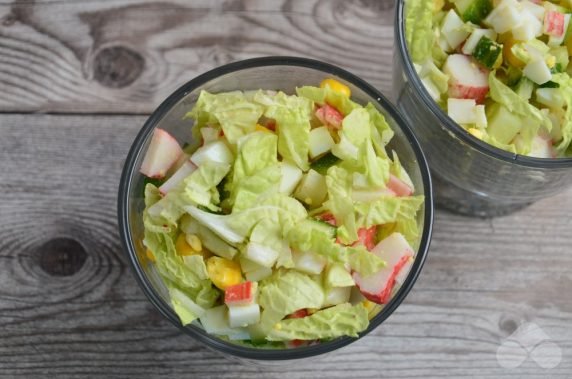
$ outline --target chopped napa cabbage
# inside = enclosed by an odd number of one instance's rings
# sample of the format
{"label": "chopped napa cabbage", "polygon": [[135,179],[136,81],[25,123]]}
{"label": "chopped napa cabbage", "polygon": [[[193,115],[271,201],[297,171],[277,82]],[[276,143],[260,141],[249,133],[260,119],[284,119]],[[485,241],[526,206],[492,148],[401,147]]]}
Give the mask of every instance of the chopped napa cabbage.
{"label": "chopped napa cabbage", "polygon": [[262,329],[271,330],[275,324],[288,315],[298,310],[306,308],[321,308],[325,298],[323,288],[309,276],[296,271],[284,271],[281,269],[274,272],[272,276],[264,280],[259,283],[259,303],[263,310],[261,316],[260,325]]}
{"label": "chopped napa cabbage", "polygon": [[365,330],[369,323],[368,312],[362,303],[353,306],[349,303],[344,303],[332,307],[321,310],[307,317],[288,319],[281,321],[269,332],[268,339],[273,341],[302,340],[312,340],[345,336],[358,337],[359,333]]}
{"label": "chopped napa cabbage", "polygon": [[263,112],[263,107],[259,104],[250,100],[240,91],[236,91],[217,94],[212,94],[202,90],[194,107],[186,116],[195,119],[195,130],[199,130],[203,126],[216,123],[220,124],[225,136],[229,143],[234,144],[243,136],[254,131],[257,123]]}

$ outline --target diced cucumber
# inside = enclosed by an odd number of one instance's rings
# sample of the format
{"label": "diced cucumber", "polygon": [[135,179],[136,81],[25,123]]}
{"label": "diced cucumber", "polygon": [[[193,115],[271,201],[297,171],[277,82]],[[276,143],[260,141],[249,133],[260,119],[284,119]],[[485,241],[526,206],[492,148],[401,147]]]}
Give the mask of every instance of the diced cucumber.
{"label": "diced cucumber", "polygon": [[499,44],[485,36],[483,36],[478,42],[474,49],[472,54],[475,59],[484,66],[489,69],[493,68],[499,64],[499,59],[502,59],[502,50],[503,46]]}
{"label": "diced cucumber", "polygon": [[310,168],[323,175],[326,175],[328,169],[340,161],[340,158],[336,157],[332,153],[328,153],[320,158],[313,162],[312,162]]}
{"label": "diced cucumber", "polygon": [[557,73],[561,73],[565,72],[565,67],[564,65],[563,67],[561,63],[557,63],[551,68],[550,69],[550,73],[553,74]]}
{"label": "diced cucumber", "polygon": [[492,40],[496,40],[497,35],[494,30],[488,29],[475,29],[468,38],[463,46],[462,50],[463,54],[467,55],[471,55],[478,43],[482,37],[486,37]]}
{"label": "diced cucumber", "polygon": [[535,85],[531,80],[523,76],[522,76],[519,81],[515,89],[515,92],[522,98],[526,100],[528,100],[531,98]]}
{"label": "diced cucumber", "polygon": [[541,85],[539,85],[539,88],[559,88],[560,86],[559,84],[552,81],[549,81]]}
{"label": "diced cucumber", "polygon": [[325,233],[331,238],[335,238],[336,236],[336,227],[324,221],[319,220],[310,218],[309,221],[311,222],[312,228],[321,231]]}
{"label": "diced cucumber", "polygon": [[520,131],[523,123],[522,118],[507,109],[503,104],[496,103],[491,105],[487,111],[488,126],[487,129],[488,134],[502,144],[509,144]]}
{"label": "diced cucumber", "polygon": [[455,6],[460,14],[462,19],[466,22],[471,22],[475,24],[480,24],[485,17],[492,11],[493,5],[491,0],[459,0],[455,2]]}

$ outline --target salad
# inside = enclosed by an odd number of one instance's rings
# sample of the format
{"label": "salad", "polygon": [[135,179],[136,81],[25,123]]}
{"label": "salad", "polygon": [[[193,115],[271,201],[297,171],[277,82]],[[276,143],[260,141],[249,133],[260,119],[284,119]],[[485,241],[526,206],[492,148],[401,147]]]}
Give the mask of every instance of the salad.
{"label": "salad", "polygon": [[146,176],[144,220],[146,256],[140,258],[144,263],[153,265],[166,287],[171,304],[183,325],[198,323],[210,334],[250,346],[293,347],[346,336],[357,337],[405,279],[413,262],[420,234],[416,215],[424,200],[423,196],[414,196],[413,184],[395,152],[385,150],[394,133],[373,104],[359,105],[350,99],[350,88],[335,80],[326,78],[319,87],[306,86],[296,89],[296,95],[264,90],[212,94],[202,90],[195,105],[185,118],[194,120],[191,132],[198,145],[182,145],[164,129],[155,129],[139,171]]}
{"label": "salad", "polygon": [[448,114],[457,123],[475,137],[496,147],[514,153],[542,158],[572,157],[572,68],[569,57],[572,53],[572,33],[570,25],[572,2],[565,0],[558,2],[532,0],[405,0],[405,30],[408,49],[416,70],[428,93]]}

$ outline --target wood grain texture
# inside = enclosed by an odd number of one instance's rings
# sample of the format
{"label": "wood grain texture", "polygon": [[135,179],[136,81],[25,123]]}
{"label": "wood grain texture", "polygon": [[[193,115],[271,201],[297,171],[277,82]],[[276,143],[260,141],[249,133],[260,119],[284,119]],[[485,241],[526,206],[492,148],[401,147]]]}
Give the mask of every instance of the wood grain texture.
{"label": "wood grain texture", "polygon": [[212,0],[129,1],[125,0],[91,1],[0,1],[0,112],[22,112],[149,113],[169,94],[186,81],[218,65],[246,58],[270,55],[293,55],[315,58],[339,65],[366,79],[379,88],[389,92],[391,84],[391,65],[393,33],[393,1],[363,0]]}
{"label": "wood grain texture", "polygon": [[[339,351],[315,361],[260,368],[231,361],[193,341],[163,319],[143,295],[127,267],[126,257],[121,250],[116,229],[116,194],[122,162],[145,117],[137,116],[0,115],[0,332],[0,377],[177,377],[206,378],[473,378],[569,378],[572,371],[572,272],[572,233],[572,191],[540,202],[515,215],[491,220],[470,219],[438,211],[430,257],[415,287],[402,306],[375,333]],[[495,356],[500,345],[520,324],[536,322],[562,351],[562,362],[553,369],[542,369],[530,358],[515,370],[501,367]],[[57,275],[44,269],[55,266]]]}

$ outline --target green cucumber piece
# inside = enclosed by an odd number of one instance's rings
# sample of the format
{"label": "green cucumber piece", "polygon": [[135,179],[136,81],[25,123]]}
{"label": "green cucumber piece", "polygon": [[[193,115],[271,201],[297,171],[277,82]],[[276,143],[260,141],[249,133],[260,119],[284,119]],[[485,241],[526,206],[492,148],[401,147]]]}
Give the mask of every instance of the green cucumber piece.
{"label": "green cucumber piece", "polygon": [[502,45],[484,36],[479,40],[472,54],[475,59],[484,66],[489,69],[492,69],[502,53]]}
{"label": "green cucumber piece", "polygon": [[315,161],[311,163],[310,168],[323,175],[326,175],[328,169],[340,161],[340,159],[332,154],[333,153],[328,153],[323,156]]}
{"label": "green cucumber piece", "polygon": [[549,81],[547,82],[540,85],[539,84],[539,88],[559,88],[560,86],[559,84],[552,81]]}
{"label": "green cucumber piece", "polygon": [[561,63],[556,63],[550,70],[551,73],[553,74],[557,73],[561,73],[565,71],[565,67],[563,67]]}
{"label": "green cucumber piece", "polygon": [[477,25],[481,23],[484,18],[492,11],[493,5],[491,0],[459,0],[455,2],[455,6],[463,21],[467,22],[471,22]]}

